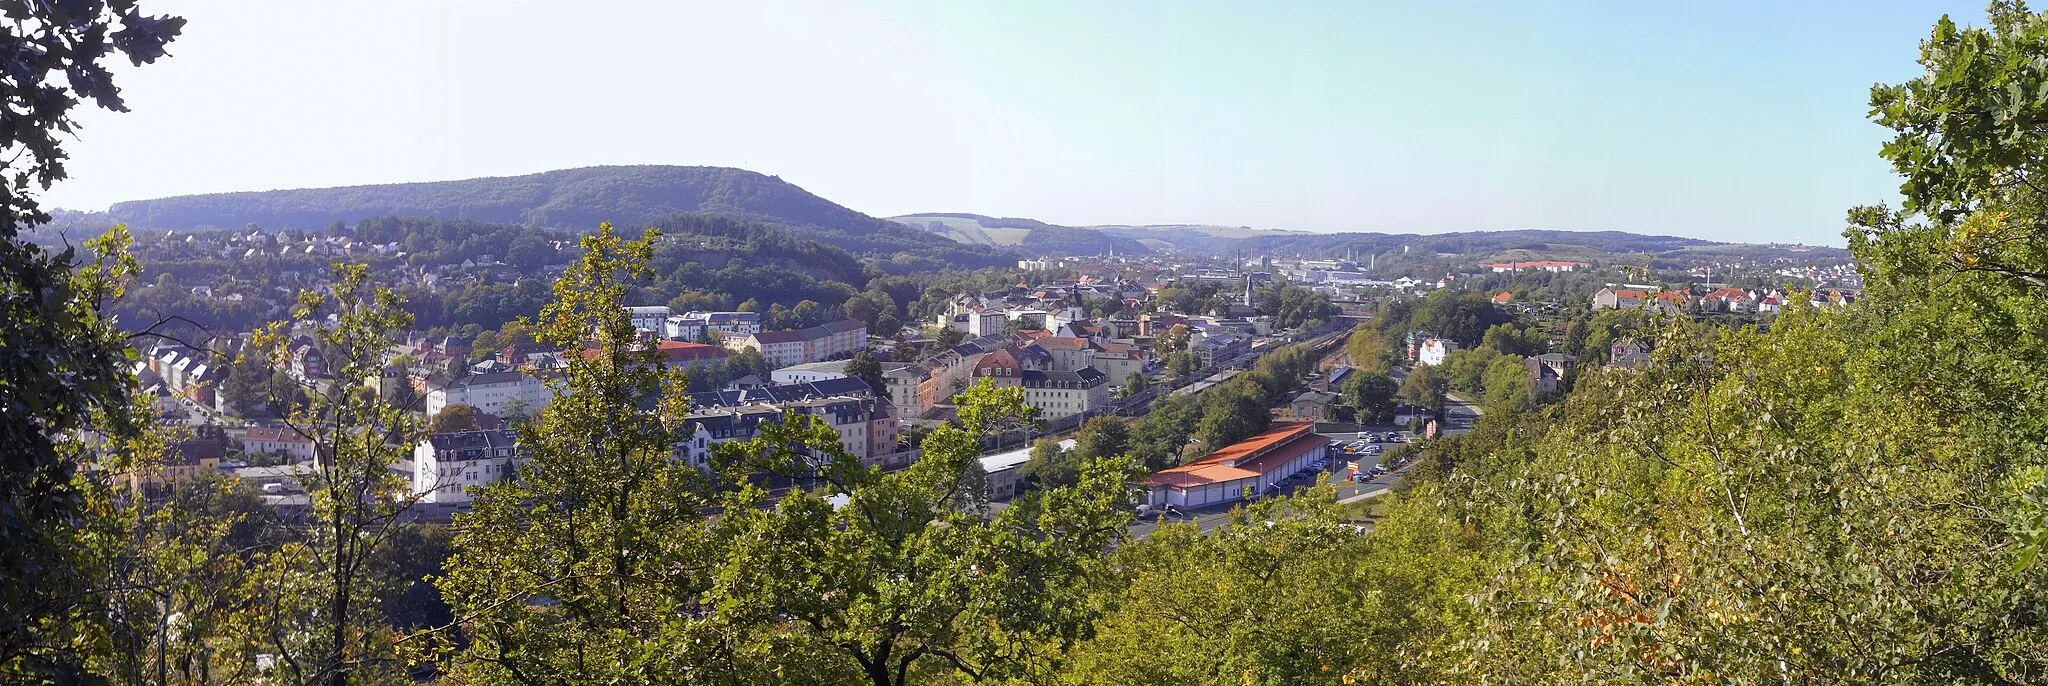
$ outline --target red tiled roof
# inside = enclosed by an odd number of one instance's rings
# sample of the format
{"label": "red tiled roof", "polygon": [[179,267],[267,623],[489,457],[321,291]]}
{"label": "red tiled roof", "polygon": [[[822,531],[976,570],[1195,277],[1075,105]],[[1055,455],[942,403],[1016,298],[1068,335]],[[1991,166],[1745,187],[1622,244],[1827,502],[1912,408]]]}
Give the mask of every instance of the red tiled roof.
{"label": "red tiled roof", "polygon": [[1313,433],[1313,423],[1295,422],[1275,425],[1271,430],[1211,453],[1193,462],[1159,472],[1146,480],[1147,484],[1183,487],[1223,482],[1254,477],[1266,473],[1329,442],[1329,438]]}
{"label": "red tiled roof", "polygon": [[245,434],[245,441],[280,442],[302,442],[309,443],[313,440],[304,434],[287,427],[250,427]]}
{"label": "red tiled roof", "polygon": [[1641,299],[1646,298],[1648,294],[1640,290],[1627,289],[1614,291],[1616,298],[1626,298]]}
{"label": "red tiled roof", "polygon": [[1089,339],[1080,338],[1044,337],[1036,339],[1036,343],[1042,347],[1053,348],[1084,349],[1088,347],[1090,343]]}

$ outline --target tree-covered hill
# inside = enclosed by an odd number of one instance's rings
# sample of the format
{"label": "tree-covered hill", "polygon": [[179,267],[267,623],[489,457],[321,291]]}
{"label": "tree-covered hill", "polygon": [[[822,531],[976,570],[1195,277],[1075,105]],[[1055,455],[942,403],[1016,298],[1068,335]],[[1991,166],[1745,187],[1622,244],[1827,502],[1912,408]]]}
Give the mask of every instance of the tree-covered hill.
{"label": "tree-covered hill", "polygon": [[980,247],[963,247],[941,237],[863,214],[808,192],[777,177],[735,168],[645,165],[590,167],[516,176],[447,181],[194,195],[116,203],[109,211],[114,219],[142,227],[176,229],[239,227],[251,222],[269,228],[322,228],[337,220],[351,222],[375,216],[416,216],[585,230],[607,220],[628,227],[651,225],[680,212],[733,216],[757,220],[854,252],[890,255],[902,252],[965,266],[999,264],[1013,259],[1004,251]]}

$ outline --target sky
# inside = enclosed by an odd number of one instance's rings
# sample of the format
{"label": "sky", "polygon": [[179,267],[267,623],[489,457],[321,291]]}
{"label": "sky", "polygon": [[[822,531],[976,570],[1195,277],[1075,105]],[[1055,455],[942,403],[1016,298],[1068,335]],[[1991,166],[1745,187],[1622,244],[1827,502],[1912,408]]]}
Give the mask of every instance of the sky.
{"label": "sky", "polygon": [[1877,153],[1888,132],[1866,120],[1869,87],[1915,77],[1918,42],[1942,13],[1980,25],[1982,2],[1823,0],[1808,2],[1264,2],[696,1],[359,0],[341,4],[260,0],[144,0],[145,11],[186,16],[187,30],[158,64],[118,71],[132,113],[85,112],[66,180],[45,195],[53,206],[102,210],[113,202],[181,194],[471,178],[605,164],[732,165],[776,176],[875,217],[937,211],[1025,217],[1066,225],[1197,223],[1320,231],[1434,232],[1526,228],[1633,231],[1733,241],[1839,244],[1847,208],[1897,200],[1897,179]]}

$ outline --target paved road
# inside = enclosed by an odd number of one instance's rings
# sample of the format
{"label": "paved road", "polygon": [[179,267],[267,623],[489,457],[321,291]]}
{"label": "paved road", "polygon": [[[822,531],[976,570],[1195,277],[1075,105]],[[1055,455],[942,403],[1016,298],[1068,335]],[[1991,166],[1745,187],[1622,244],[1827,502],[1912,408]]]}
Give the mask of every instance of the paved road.
{"label": "paved road", "polygon": [[1442,435],[1459,435],[1470,432],[1477,419],[1485,413],[1476,403],[1454,394],[1446,394],[1445,423],[1442,427]]}

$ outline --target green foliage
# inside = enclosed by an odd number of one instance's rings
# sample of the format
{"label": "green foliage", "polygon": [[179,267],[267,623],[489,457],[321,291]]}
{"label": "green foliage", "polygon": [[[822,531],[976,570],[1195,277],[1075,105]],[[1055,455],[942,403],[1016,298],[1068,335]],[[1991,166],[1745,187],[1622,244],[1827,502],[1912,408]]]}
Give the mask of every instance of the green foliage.
{"label": "green foliage", "polygon": [[1444,375],[1437,372],[1433,366],[1419,365],[1402,381],[1397,397],[1404,403],[1412,406],[1425,408],[1441,414],[1446,400],[1447,380]]}
{"label": "green foliage", "polygon": [[1347,338],[1344,348],[1351,366],[1368,375],[1385,375],[1391,370],[1396,358],[1400,356],[1396,351],[1398,346],[1387,338],[1387,334],[1372,325],[1359,325]]}
{"label": "green foliage", "polygon": [[1316,326],[1335,317],[1341,311],[1325,297],[1306,287],[1283,283],[1277,283],[1254,291],[1254,302],[1258,313],[1273,317],[1273,326],[1277,329],[1286,330],[1309,325]]}
{"label": "green foliage", "polygon": [[[728,625],[738,657],[772,665],[805,665],[792,676],[887,685],[951,678],[995,680],[1053,673],[1051,655],[1086,636],[1100,610],[1087,593],[1107,571],[1098,553],[1121,541],[1130,515],[1124,488],[1134,474],[1127,460],[1092,460],[1081,466],[1079,482],[987,518],[975,510],[967,492],[982,431],[1027,418],[1018,389],[997,389],[984,381],[962,394],[961,426],[942,426],[924,439],[924,457],[909,469],[884,475],[837,460],[831,491],[849,498],[837,509],[815,494],[792,493],[770,510],[750,506],[759,492],[734,494],[720,528],[732,537],[718,559],[718,581],[703,598]],[[764,437],[745,444],[728,444],[727,456],[739,462],[781,461],[797,443]],[[837,445],[829,430],[822,428],[808,446]]]}
{"label": "green foliage", "polygon": [[1202,394],[1204,398],[1202,416],[1194,434],[1205,450],[1216,450],[1264,431],[1271,426],[1271,418],[1266,399],[1257,386],[1243,383],[1226,383],[1210,389]]}
{"label": "green foliage", "polygon": [[474,408],[465,404],[453,403],[445,406],[442,410],[431,417],[428,426],[428,432],[439,433],[476,430],[479,426],[475,418]]}
{"label": "green foliage", "polygon": [[53,253],[20,239],[23,233],[51,220],[33,195],[66,178],[64,141],[77,135],[73,110],[83,99],[112,112],[127,110],[105,61],[121,55],[137,66],[157,60],[183,27],[184,19],[144,15],[132,0],[107,3],[7,3],[0,33],[0,93],[7,93],[8,106],[0,109],[0,148],[8,152],[0,179],[0,352],[0,483],[7,484],[0,496],[0,681],[81,681],[91,639],[96,590],[82,566],[91,532],[84,522],[98,488],[81,468],[87,458],[81,433],[89,428],[117,438],[141,433],[127,402],[135,381],[124,370],[123,335],[103,310],[107,302],[120,297],[137,272],[126,230],[120,227],[88,244],[91,254],[83,266],[72,249]]}
{"label": "green foliage", "polygon": [[1142,372],[1134,370],[1126,375],[1122,384],[1122,393],[1127,397],[1135,395],[1148,389],[1151,385],[1151,381]]}
{"label": "green foliage", "polygon": [[1193,435],[1202,416],[1202,405],[1195,396],[1169,394],[1153,401],[1149,412],[1132,422],[1129,441],[1131,452],[1148,471],[1156,471],[1179,464],[1182,452]]}
{"label": "green foliage", "polygon": [[1114,416],[1101,416],[1087,420],[1076,434],[1076,445],[1074,451],[1081,461],[1110,459],[1123,457],[1130,452],[1130,428],[1127,420]]}
{"label": "green foliage", "polygon": [[1079,480],[1079,451],[1062,450],[1057,440],[1050,438],[1041,438],[1033,443],[1029,458],[1019,469],[1022,475],[1040,487],[1047,488],[1071,486]]}
{"label": "green foliage", "polygon": [[878,394],[886,394],[882,369],[878,361],[872,353],[864,349],[856,352],[848,362],[844,370],[849,377],[860,379]]}
{"label": "green foliage", "polygon": [[1526,408],[1533,404],[1534,398],[1533,382],[1525,366],[1525,358],[1511,355],[1501,355],[1492,360],[1484,370],[1483,389],[1484,404],[1489,411],[1501,411]]}
{"label": "green foliage", "polygon": [[1012,261],[1011,252],[956,244],[951,240],[847,209],[772,176],[732,168],[663,166],[617,166],[558,170],[529,175],[439,182],[215,194],[116,203],[109,213],[141,225],[180,229],[235,226],[248,222],[275,227],[323,228],[336,218],[353,221],[384,215],[470,219],[485,222],[555,228],[586,228],[604,221],[687,231],[678,225],[704,218],[769,222],[800,236],[851,251],[884,255],[902,254],[966,266],[988,266]]}
{"label": "green foliage", "polygon": [[1362,422],[1377,423],[1389,420],[1395,408],[1399,385],[1389,377],[1382,374],[1370,375],[1361,372],[1355,374],[1345,382],[1342,392],[1356,409],[1357,419]]}
{"label": "green foliage", "polygon": [[1481,340],[1490,326],[1505,322],[1506,316],[1497,310],[1491,300],[1482,293],[1449,289],[1438,289],[1422,299],[1411,317],[1411,329],[1429,331],[1469,346]]}

